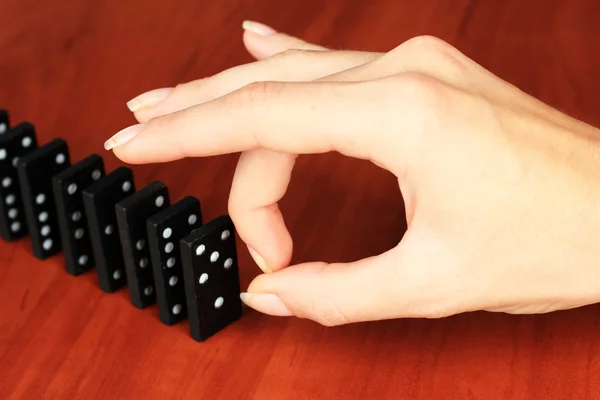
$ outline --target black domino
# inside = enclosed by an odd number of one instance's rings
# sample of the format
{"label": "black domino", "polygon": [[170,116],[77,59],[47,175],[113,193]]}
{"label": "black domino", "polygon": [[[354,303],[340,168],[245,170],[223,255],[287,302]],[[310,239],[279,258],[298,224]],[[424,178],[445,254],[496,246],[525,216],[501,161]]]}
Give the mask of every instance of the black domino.
{"label": "black domino", "polygon": [[147,226],[147,219],[168,207],[170,200],[167,186],[159,181],[155,181],[115,205],[119,231],[125,264],[131,303],[138,308],[144,308],[156,302],[156,294],[150,260],[151,256],[148,243]]}
{"label": "black domino", "polygon": [[67,272],[75,276],[79,275],[91,269],[94,265],[94,260],[91,239],[83,202],[82,191],[105,175],[104,162],[100,155],[92,154],[81,161],[66,169],[53,177],[52,182],[58,217],[63,251]]}
{"label": "black domino", "polygon": [[65,140],[58,138],[20,158],[17,163],[17,167],[29,233],[31,237],[34,256],[43,260],[57,253],[62,250],[54,196],[52,189],[52,177],[70,166],[70,159],[68,147]]}
{"label": "black domino", "polygon": [[192,338],[198,341],[204,341],[240,318],[242,314],[242,306],[240,298],[240,285],[234,225],[229,216],[223,215],[207,223],[180,241],[182,262],[184,276],[190,331]]}
{"label": "black domino", "polygon": [[[18,179],[16,164],[19,159],[37,148],[37,141],[35,127],[29,123],[22,123],[15,126],[4,134],[0,135],[0,233],[3,239],[10,242],[17,240],[27,235],[27,226],[22,195]],[[8,124],[8,117],[4,120],[0,112],[0,123]]]}
{"label": "black domino", "polygon": [[202,219],[200,203],[195,197],[188,196],[170,207],[149,218],[147,222],[148,237],[160,320],[167,325],[172,325],[184,319],[187,315],[185,291],[181,262],[180,240],[202,225]]}
{"label": "black domino", "polygon": [[107,293],[111,293],[125,286],[127,282],[124,262],[115,209],[115,204],[135,193],[135,185],[132,170],[126,167],[119,167],[95,183],[83,190],[83,198],[88,227],[92,241],[93,254],[100,288]]}
{"label": "black domino", "polygon": [[10,123],[9,116],[8,112],[6,110],[0,109],[0,135],[2,135],[6,133],[10,127]]}

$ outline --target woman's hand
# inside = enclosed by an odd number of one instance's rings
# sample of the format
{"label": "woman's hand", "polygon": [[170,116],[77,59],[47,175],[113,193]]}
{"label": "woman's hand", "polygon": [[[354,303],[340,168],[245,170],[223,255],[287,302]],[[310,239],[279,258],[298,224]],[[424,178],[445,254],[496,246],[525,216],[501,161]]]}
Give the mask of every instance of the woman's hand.
{"label": "woman's hand", "polygon": [[[515,313],[538,313],[581,306],[600,301],[600,247],[596,242],[600,232],[599,131],[534,99],[489,72],[446,43],[432,37],[417,37],[384,54],[332,51],[251,24],[245,35],[246,46],[260,61],[231,69],[216,76],[141,96],[131,104],[141,124],[126,128],[106,143],[121,160],[131,163],[164,162],[179,159],[243,151],[232,186],[229,209],[240,235],[265,273],[256,278],[242,297],[249,306],[271,315],[292,315],[309,318],[325,325],[403,317],[439,317],[477,309]],[[400,244],[382,255],[347,264],[309,263],[291,266],[292,241],[276,204],[285,193],[296,155],[330,151],[370,161],[396,174],[405,201],[408,229]]]}

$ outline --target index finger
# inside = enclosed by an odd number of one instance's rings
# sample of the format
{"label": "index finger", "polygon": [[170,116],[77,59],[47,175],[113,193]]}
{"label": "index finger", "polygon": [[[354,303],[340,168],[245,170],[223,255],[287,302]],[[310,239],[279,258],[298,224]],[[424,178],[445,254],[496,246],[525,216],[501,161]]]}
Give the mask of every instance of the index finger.
{"label": "index finger", "polygon": [[[385,138],[397,121],[404,125],[411,119],[411,109],[415,99],[410,92],[393,88],[394,100],[400,97],[401,101],[386,102],[385,93],[391,82],[316,82],[304,83],[258,82],[211,101],[171,114],[153,119],[147,123],[132,126],[120,132],[106,142],[105,149],[113,149],[117,157],[126,162],[133,163],[165,162],[183,158],[218,155],[260,148],[282,152],[301,154],[336,151],[349,156],[377,161],[383,164],[390,160],[383,159],[381,150],[389,147],[376,137]],[[390,155],[397,159],[398,153]],[[394,108],[390,114],[390,106]]]}

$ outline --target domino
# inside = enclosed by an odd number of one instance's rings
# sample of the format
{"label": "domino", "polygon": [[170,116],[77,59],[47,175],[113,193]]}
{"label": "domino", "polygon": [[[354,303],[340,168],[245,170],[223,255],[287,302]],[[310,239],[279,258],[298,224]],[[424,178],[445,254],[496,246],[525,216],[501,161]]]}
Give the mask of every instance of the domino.
{"label": "domino", "polygon": [[126,167],[119,167],[99,180],[83,190],[82,195],[91,240],[94,259],[100,288],[107,293],[113,293],[127,284],[123,254],[119,234],[115,209],[115,205],[135,192],[135,185],[132,170]]}
{"label": "domino", "polygon": [[0,135],[2,135],[7,132],[10,127],[9,115],[7,111],[2,109],[0,109]]}
{"label": "domino", "polygon": [[147,219],[148,242],[150,250],[160,321],[170,326],[186,318],[187,314],[185,291],[181,262],[181,257],[179,241],[194,229],[199,228],[202,224],[202,219],[200,203],[195,197],[188,196],[170,207]]}
{"label": "domino", "polygon": [[[115,207],[119,232],[125,265],[131,303],[136,307],[142,309],[154,303],[156,298],[152,268],[150,264],[150,251],[147,242],[148,238],[146,220],[169,206],[169,195],[167,186],[162,181],[154,181],[127,198],[117,203]],[[174,246],[167,252],[172,253]]]}
{"label": "domino", "polygon": [[17,163],[17,170],[22,193],[25,212],[29,233],[31,237],[34,256],[39,259],[44,260],[62,250],[55,201],[52,189],[52,177],[70,166],[70,159],[68,147],[65,140],[58,138],[20,158]]}
{"label": "domino", "polygon": [[[15,241],[27,235],[28,232],[22,195],[19,184],[16,166],[19,159],[37,148],[37,141],[35,127],[30,123],[22,123],[15,126],[4,134],[0,135],[0,234],[4,240],[10,242]],[[6,124],[3,126],[8,126],[8,116],[4,120],[0,109],[0,124]]]}
{"label": "domino", "polygon": [[191,337],[197,341],[204,341],[240,318],[242,314],[242,306],[240,296],[240,285],[234,225],[229,216],[223,215],[209,222],[192,232],[180,241],[183,272],[186,292],[186,297]]}
{"label": "domino", "polygon": [[104,163],[102,158],[96,154],[92,154],[83,160],[66,169],[53,177],[52,181],[64,257],[67,272],[75,276],[82,274],[94,266],[94,260],[92,247],[83,200],[82,190],[99,180],[105,175]]}

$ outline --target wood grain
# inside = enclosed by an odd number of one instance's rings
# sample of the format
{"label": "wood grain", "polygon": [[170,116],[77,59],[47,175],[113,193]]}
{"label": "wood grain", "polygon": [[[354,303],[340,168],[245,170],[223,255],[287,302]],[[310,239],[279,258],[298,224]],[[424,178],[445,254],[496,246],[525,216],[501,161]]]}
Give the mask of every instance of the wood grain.
{"label": "wood grain", "polygon": [[[33,258],[28,239],[14,244],[0,243],[0,398],[15,399],[126,399],[384,399],[600,399],[600,309],[596,306],[538,316],[512,316],[488,313],[465,314],[439,320],[400,320],[326,328],[305,320],[272,318],[248,310],[240,321],[201,345],[189,339],[187,322],[170,328],[159,323],[156,307],[141,312],[130,305],[125,289],[110,296],[99,291],[94,271],[76,279],[66,274],[61,256],[42,262]],[[0,106],[10,110],[13,121],[34,121],[42,143],[61,135],[68,140],[74,161],[96,151],[105,157],[108,171],[121,164],[102,149],[103,140],[134,121],[124,102],[143,91],[208,76],[232,66],[251,61],[241,42],[241,21],[247,19],[259,20],[308,40],[336,48],[388,51],[410,37],[428,33],[443,38],[495,73],[554,106],[598,126],[600,82],[600,2],[593,0],[500,1],[472,0],[328,0],[250,0],[63,1],[3,0],[0,6]],[[300,159],[282,209],[296,242],[294,262],[313,260],[348,261],[383,252],[395,244],[402,235],[404,216],[397,184],[392,176],[366,163],[330,154]],[[237,155],[133,167],[139,185],[158,178],[168,184],[174,200],[191,194],[200,198],[207,219],[224,213]],[[239,243],[243,287],[258,273],[243,244]]]}

